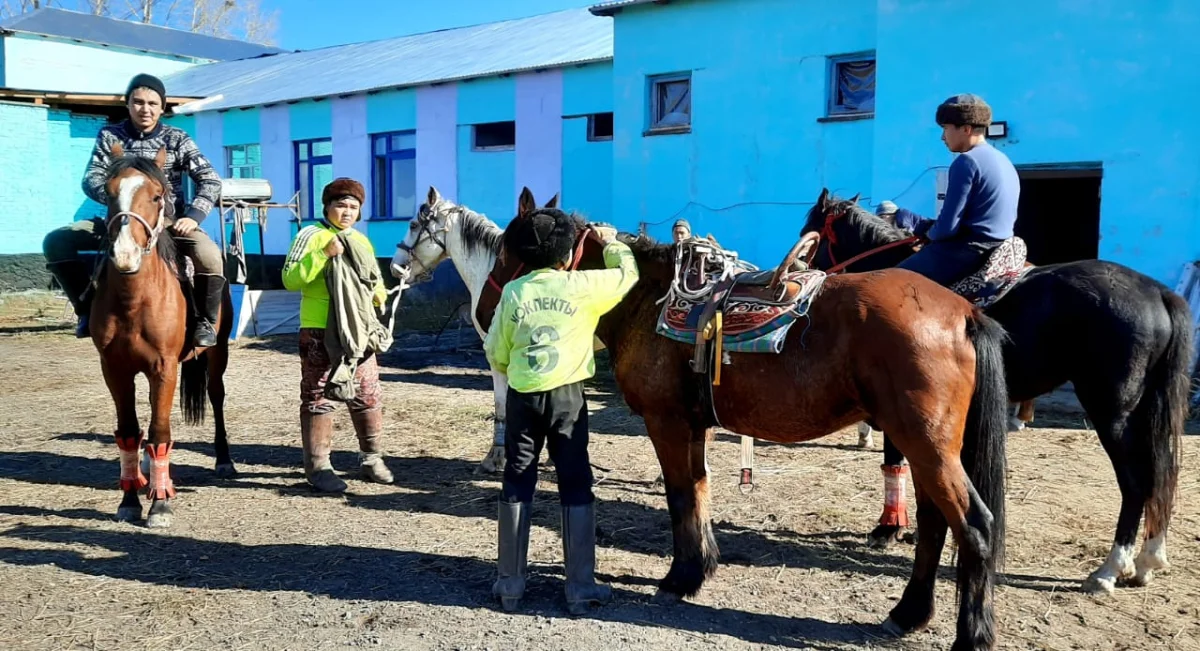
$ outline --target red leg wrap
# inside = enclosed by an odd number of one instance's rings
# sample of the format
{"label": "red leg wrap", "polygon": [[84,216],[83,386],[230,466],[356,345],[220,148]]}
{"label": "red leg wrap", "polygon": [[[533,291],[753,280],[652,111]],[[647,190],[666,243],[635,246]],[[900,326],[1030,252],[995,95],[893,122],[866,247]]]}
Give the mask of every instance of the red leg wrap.
{"label": "red leg wrap", "polygon": [[176,492],[169,474],[169,458],[174,442],[157,445],[146,443],[146,453],[151,459],[150,468],[149,497],[154,500],[164,500],[174,497]]}
{"label": "red leg wrap", "polygon": [[909,527],[909,520],[907,510],[906,487],[906,472],[907,466],[903,465],[896,466],[882,465],[885,488],[885,501],[884,510],[879,523],[885,526],[892,526]]}
{"label": "red leg wrap", "polygon": [[137,491],[149,484],[147,478],[142,474],[139,462],[139,452],[144,432],[140,432],[137,437],[116,437],[116,442],[120,452],[121,474],[119,484],[121,491]]}

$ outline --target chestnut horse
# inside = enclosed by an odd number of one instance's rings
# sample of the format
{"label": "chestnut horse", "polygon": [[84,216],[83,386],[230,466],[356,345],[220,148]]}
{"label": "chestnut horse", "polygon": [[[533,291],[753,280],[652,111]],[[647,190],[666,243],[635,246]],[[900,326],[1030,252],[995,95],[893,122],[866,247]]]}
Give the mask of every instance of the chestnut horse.
{"label": "chestnut horse", "polygon": [[[675,245],[658,245],[648,238],[623,235],[636,256],[641,278],[621,303],[601,319],[597,334],[609,350],[616,383],[633,412],[643,417],[663,473],[674,542],[674,559],[660,589],[681,596],[695,595],[716,570],[719,556],[711,522],[706,450],[716,425],[741,434],[783,443],[802,442],[825,436],[863,419],[881,424],[909,458],[917,491],[919,538],[912,578],[884,626],[893,633],[908,633],[926,625],[934,613],[934,584],[948,526],[958,545],[959,614],[954,649],[994,649],[994,574],[1003,556],[1005,525],[1005,485],[1006,391],[1001,356],[1003,329],[959,296],[917,274],[902,270],[829,277],[809,310],[805,327],[791,329],[781,354],[730,353],[719,387],[690,369],[693,347],[655,334],[661,300],[675,278]],[[603,262],[594,254],[586,254],[580,268],[603,268]],[[514,221],[554,208],[518,215]]]}
{"label": "chestnut horse", "polygon": [[[1115,471],[1122,499],[1113,546],[1107,560],[1085,580],[1084,589],[1091,592],[1111,592],[1119,580],[1129,579],[1135,586],[1149,583],[1155,570],[1167,567],[1166,536],[1174,505],[1181,458],[1181,440],[1187,415],[1192,335],[1191,314],[1187,303],[1166,286],[1123,265],[1098,259],[1033,267],[1007,294],[985,310],[1010,334],[1004,350],[1007,384],[1012,402],[1029,401],[1069,381],[1095,429]],[[914,253],[907,233],[860,207],[856,202],[837,199],[824,190],[810,213],[802,232],[822,234],[813,263],[823,270],[873,250],[878,251],[848,266],[856,272],[891,267]],[[1135,560],[1133,553],[1142,514],[1146,520],[1145,543]],[[872,537],[892,535],[877,528]],[[885,446],[892,433],[885,428]]]}
{"label": "chestnut horse", "polygon": [[[120,521],[139,521],[143,514],[137,491],[147,486],[151,505],[146,524],[150,527],[170,527],[172,516],[170,501],[176,493],[168,470],[172,445],[170,418],[177,380],[182,375],[180,399],[185,421],[193,425],[204,421],[206,391],[214,411],[216,467],[218,476],[231,476],[236,472],[230,457],[223,411],[225,393],[223,377],[228,361],[228,337],[232,330],[232,303],[227,287],[220,313],[217,347],[195,350],[186,331],[195,320],[182,287],[184,262],[167,228],[164,212],[170,186],[163,172],[165,149],[159,151],[155,160],[124,154],[118,144],[107,172],[106,187],[108,197],[104,264],[90,312],[91,336],[100,355],[101,369],[117,410],[116,442],[120,451],[123,498],[116,515]],[[139,451],[143,441],[136,408],[135,378],[140,372],[148,378],[151,404],[149,439],[145,444],[146,464],[139,464]]]}

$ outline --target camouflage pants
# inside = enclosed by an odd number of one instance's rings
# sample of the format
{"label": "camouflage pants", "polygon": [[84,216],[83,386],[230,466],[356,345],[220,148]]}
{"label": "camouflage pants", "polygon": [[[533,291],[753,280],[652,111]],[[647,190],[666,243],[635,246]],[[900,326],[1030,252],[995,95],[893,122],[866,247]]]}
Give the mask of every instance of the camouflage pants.
{"label": "camouflage pants", "polygon": [[[324,344],[325,329],[311,328],[301,328],[299,332],[299,353],[301,360],[301,387],[300,391],[301,411],[316,414],[331,413],[336,407],[336,403],[325,398],[324,390],[331,367],[331,362]],[[346,404],[351,412],[367,411],[380,408],[382,403],[377,360],[375,354],[370,354],[357,365],[354,378],[356,385],[355,398]]]}

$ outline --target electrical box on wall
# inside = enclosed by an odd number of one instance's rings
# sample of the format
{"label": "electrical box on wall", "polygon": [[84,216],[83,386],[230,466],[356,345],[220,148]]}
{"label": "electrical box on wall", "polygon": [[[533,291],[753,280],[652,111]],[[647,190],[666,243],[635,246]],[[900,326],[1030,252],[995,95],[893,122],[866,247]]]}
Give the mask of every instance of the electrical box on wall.
{"label": "electrical box on wall", "polygon": [[944,169],[940,169],[936,171],[935,180],[935,190],[936,194],[934,218],[941,214],[942,207],[946,196],[948,185],[948,170]]}

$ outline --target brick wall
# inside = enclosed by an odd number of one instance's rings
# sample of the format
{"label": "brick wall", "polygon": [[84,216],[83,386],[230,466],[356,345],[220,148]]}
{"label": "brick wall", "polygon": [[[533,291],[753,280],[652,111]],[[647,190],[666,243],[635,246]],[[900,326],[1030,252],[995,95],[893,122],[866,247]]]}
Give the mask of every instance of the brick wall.
{"label": "brick wall", "polygon": [[0,254],[23,254],[40,253],[45,234],[52,229],[101,212],[102,207],[86,199],[81,190],[82,177],[97,133],[107,120],[102,116],[94,116],[30,105],[0,102],[0,176],[0,238]]}

